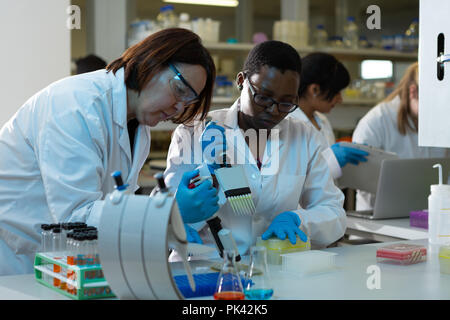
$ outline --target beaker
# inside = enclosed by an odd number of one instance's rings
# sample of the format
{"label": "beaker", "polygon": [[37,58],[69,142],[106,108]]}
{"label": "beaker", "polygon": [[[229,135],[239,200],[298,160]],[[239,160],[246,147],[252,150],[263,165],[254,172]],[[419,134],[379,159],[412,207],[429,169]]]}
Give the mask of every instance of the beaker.
{"label": "beaker", "polygon": [[214,295],[214,299],[219,300],[243,300],[245,297],[238,269],[235,262],[236,254],[234,250],[226,250],[226,248],[223,252],[223,265],[217,282],[216,289]]}
{"label": "beaker", "polygon": [[252,246],[250,250],[250,262],[248,271],[246,275],[244,290],[244,293],[247,299],[252,300],[267,300],[271,298],[273,294],[273,288],[271,279],[267,263],[267,252],[265,247],[261,246]]}

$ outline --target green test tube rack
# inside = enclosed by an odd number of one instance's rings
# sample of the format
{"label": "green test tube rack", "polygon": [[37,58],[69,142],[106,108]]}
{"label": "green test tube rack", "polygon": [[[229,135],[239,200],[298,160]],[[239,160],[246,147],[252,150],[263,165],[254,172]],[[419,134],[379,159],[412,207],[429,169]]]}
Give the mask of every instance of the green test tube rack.
{"label": "green test tube rack", "polygon": [[54,252],[36,253],[35,258],[34,267],[36,280],[40,283],[55,291],[73,299],[78,300],[98,299],[115,297],[115,296],[103,276],[101,265],[97,264],[85,265],[72,265],[67,263],[67,258]]}

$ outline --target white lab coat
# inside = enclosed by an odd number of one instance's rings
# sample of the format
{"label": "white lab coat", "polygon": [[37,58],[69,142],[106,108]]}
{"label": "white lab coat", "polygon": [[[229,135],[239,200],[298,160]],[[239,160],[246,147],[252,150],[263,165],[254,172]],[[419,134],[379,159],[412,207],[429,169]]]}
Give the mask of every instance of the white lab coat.
{"label": "white lab coat", "polygon": [[[331,125],[329,121],[325,115],[318,112],[314,112],[314,116],[315,120],[320,127],[319,131],[322,137],[323,144],[325,148],[322,154],[327,162],[333,179],[336,179],[342,176],[342,170],[336,157],[330,146],[336,143],[334,132]],[[305,113],[298,107],[297,109],[288,115],[288,116],[298,120],[303,121],[311,125],[314,129],[318,130],[311,122]]]}
{"label": "white lab coat", "polygon": [[[397,122],[397,116],[400,105],[400,97],[397,96],[392,100],[388,102],[382,102],[374,107],[360,120],[355,129],[352,140],[356,143],[362,143],[391,152],[395,152],[401,158],[419,158],[450,157],[450,148],[424,147],[418,146],[418,133],[408,129],[405,135],[399,134]],[[369,210],[373,208],[375,199],[375,195],[362,191],[358,191],[356,201],[356,210]]]}
{"label": "white lab coat", "polygon": [[[245,254],[250,246],[255,244],[256,238],[262,235],[276,216],[285,211],[293,211],[299,215],[303,228],[309,233],[312,244],[316,246],[326,246],[342,237],[346,228],[346,217],[343,208],[344,195],[334,184],[327,165],[322,155],[323,147],[318,133],[310,126],[294,119],[286,118],[272,130],[279,130],[278,170],[274,172],[276,157],[268,152],[275,143],[271,136],[267,143],[260,172],[238,125],[239,98],[231,108],[209,112],[213,120],[231,132],[232,139],[227,131],[227,148],[235,150],[238,155],[244,156],[247,162],[243,167],[251,190],[256,212],[253,216],[237,216],[227,202],[221,207],[217,215],[221,218],[223,227],[231,229],[240,253]],[[195,169],[199,163],[182,163],[181,159],[186,152],[202,151],[198,140],[204,128],[204,122],[192,128],[182,125],[178,126],[173,135],[169,150],[165,175],[166,184],[172,188],[177,188],[183,172]],[[206,227],[200,233],[205,243],[214,243]],[[188,141],[192,141],[193,145],[189,145]],[[186,132],[191,138],[186,138]]]}
{"label": "white lab coat", "polygon": [[132,158],[127,127],[127,98],[123,68],[114,75],[103,70],[66,78],[52,84],[30,98],[3,127],[0,132],[0,275],[27,273],[32,272],[34,255],[40,244],[40,224],[73,221],[82,221],[92,225],[98,224],[104,196],[115,188],[111,173],[117,170],[121,170],[124,183],[128,183],[131,190],[137,190],[138,174],[149,152],[150,146],[150,129],[145,126],[139,126],[136,134],[134,153]]}

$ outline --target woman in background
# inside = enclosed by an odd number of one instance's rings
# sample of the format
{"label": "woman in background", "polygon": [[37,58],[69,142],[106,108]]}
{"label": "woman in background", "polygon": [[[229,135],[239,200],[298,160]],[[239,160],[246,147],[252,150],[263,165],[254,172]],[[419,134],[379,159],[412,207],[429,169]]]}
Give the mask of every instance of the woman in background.
{"label": "woman in background", "polygon": [[[428,147],[422,147],[418,145],[418,111],[419,107],[418,92],[418,63],[416,62],[409,66],[396,89],[379,104],[372,108],[359,122],[353,134],[353,142],[366,144],[383,150],[396,153],[401,158],[437,158],[450,156],[450,149],[446,148]],[[357,210],[369,210],[373,208],[375,199],[375,195],[362,191],[357,191],[356,206]]]}
{"label": "woman in background", "polygon": [[309,54],[302,59],[302,68],[299,92],[299,107],[289,115],[291,117],[310,123],[320,132],[323,137],[323,143],[326,148],[323,154],[326,159],[332,175],[334,179],[339,178],[342,174],[341,168],[350,163],[356,165],[362,161],[367,161],[365,157],[369,154],[362,150],[341,145],[335,141],[334,132],[328,119],[324,114],[329,112],[338,104],[342,102],[341,91],[350,83],[350,76],[345,66],[332,55],[325,53],[318,52]]}

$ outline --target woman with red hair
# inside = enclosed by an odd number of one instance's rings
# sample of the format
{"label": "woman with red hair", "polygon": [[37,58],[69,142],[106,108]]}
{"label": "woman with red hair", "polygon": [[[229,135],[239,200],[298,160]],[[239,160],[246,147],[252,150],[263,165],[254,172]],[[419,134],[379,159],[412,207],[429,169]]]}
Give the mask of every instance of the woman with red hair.
{"label": "woman with red hair", "polygon": [[[178,124],[189,124],[195,119],[204,119],[209,110],[215,76],[215,68],[211,57],[196,34],[184,29],[175,28],[161,31],[152,35],[125,51],[122,56],[111,63],[104,69],[63,79],[50,85],[30,98],[3,127],[0,132],[0,275],[31,273],[35,254],[40,240],[40,224],[76,221],[83,221],[94,226],[98,224],[105,195],[114,190],[114,181],[111,175],[114,171],[121,171],[123,179],[133,193],[138,189],[137,178],[150,150],[150,128],[162,121],[170,120]],[[191,202],[199,204],[206,215],[214,213],[218,209],[215,188],[205,185],[203,195],[189,194]]]}

